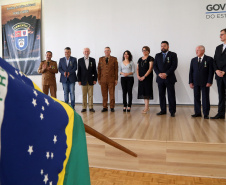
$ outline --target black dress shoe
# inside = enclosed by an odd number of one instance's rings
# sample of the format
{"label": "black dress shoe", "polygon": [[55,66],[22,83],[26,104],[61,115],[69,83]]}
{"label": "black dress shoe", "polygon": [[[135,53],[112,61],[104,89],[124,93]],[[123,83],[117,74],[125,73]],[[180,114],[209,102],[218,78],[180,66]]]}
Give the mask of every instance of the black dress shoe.
{"label": "black dress shoe", "polygon": [[225,119],[225,116],[222,116],[217,114],[216,116],[212,117],[209,118],[211,119]]}
{"label": "black dress shoe", "polygon": [[107,112],[109,110],[107,108],[103,108],[101,112]]}
{"label": "black dress shoe", "polygon": [[130,112],[131,109],[127,109],[127,112]]}
{"label": "black dress shoe", "polygon": [[191,117],[202,117],[202,115],[200,114],[195,114],[191,115]]}
{"label": "black dress shoe", "polygon": [[155,115],[165,115],[167,113],[165,112],[161,112],[161,111]]}
{"label": "black dress shoe", "polygon": [[115,112],[114,108],[111,108],[111,112]]}
{"label": "black dress shoe", "polygon": [[82,109],[81,112],[86,112],[86,109]]}
{"label": "black dress shoe", "polygon": [[89,109],[90,112],[94,112],[96,111],[92,108],[93,109]]}
{"label": "black dress shoe", "polygon": [[126,109],[123,109],[123,112],[126,112]]}
{"label": "black dress shoe", "polygon": [[204,119],[209,119],[209,117],[210,116],[206,115],[205,114]]}
{"label": "black dress shoe", "polygon": [[171,113],[171,117],[175,117],[175,113]]}

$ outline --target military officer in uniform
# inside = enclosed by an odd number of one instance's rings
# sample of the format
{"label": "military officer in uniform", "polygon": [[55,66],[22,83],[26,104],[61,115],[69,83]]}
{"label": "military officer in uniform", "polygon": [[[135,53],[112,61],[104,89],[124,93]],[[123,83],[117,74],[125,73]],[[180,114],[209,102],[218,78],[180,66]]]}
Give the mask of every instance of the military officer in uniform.
{"label": "military officer in uniform", "polygon": [[52,56],[52,52],[51,51],[47,51],[46,54],[46,60],[42,61],[40,64],[38,71],[38,73],[42,73],[42,87],[43,91],[47,96],[50,88],[50,93],[52,97],[56,98],[56,82],[55,73],[58,73],[57,64],[56,62],[51,60]]}
{"label": "military officer in uniform", "polygon": [[100,58],[99,60],[98,67],[98,81],[101,86],[101,90],[103,98],[103,107],[102,112],[104,112],[108,111],[107,100],[108,102],[108,92],[109,90],[110,100],[110,104],[111,112],[114,112],[115,102],[115,86],[117,85],[118,79],[118,65],[117,58],[112,56],[110,56],[111,51],[109,47],[106,47],[104,53],[105,51],[105,56]]}

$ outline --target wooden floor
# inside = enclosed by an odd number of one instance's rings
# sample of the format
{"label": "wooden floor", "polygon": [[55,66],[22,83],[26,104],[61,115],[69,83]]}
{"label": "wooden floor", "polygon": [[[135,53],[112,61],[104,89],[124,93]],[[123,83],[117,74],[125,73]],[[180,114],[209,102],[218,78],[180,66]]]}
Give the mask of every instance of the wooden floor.
{"label": "wooden floor", "polygon": [[136,172],[124,171],[114,170],[95,168],[90,168],[91,185],[226,185],[226,179],[207,178],[197,177],[176,176],[174,175],[155,174],[147,173]]}
{"label": "wooden floor", "polygon": [[[170,114],[159,116],[155,115],[159,110],[159,106],[155,105],[150,105],[150,110],[148,114],[141,114],[143,106],[139,105],[133,105],[131,113],[123,113],[121,105],[117,105],[114,113],[110,112],[101,113],[102,105],[95,105],[94,108],[97,112],[93,113],[87,112],[81,113],[82,105],[76,105],[76,111],[82,116],[84,123],[88,125],[122,145],[128,148],[138,154],[137,158],[132,157],[118,150],[87,134],[87,143],[89,162],[90,167],[104,168],[131,171],[154,173],[160,174],[189,176],[208,177],[226,178],[226,120],[206,120],[202,118],[192,118],[193,110],[193,106],[177,106],[177,110],[176,117],[171,117]],[[217,107],[211,107],[210,116],[214,116],[217,112]]]}
{"label": "wooden floor", "polygon": [[[76,111],[82,116],[84,123],[90,126],[105,135],[111,138],[120,138],[127,139],[146,140],[169,141],[198,142],[211,143],[226,143],[226,120],[208,120],[201,118],[193,118],[190,116],[194,113],[193,106],[177,106],[176,117],[170,117],[170,114],[159,116],[155,114],[160,111],[159,105],[150,105],[150,111],[146,114],[141,114],[142,109],[143,111],[143,106],[139,105],[133,105],[131,113],[123,113],[121,105],[117,105],[114,113],[108,112],[101,113],[102,105],[95,105],[94,108],[97,111],[94,113],[86,112],[81,114],[82,105],[76,105]],[[214,116],[217,112],[217,106],[211,107],[210,116]]]}

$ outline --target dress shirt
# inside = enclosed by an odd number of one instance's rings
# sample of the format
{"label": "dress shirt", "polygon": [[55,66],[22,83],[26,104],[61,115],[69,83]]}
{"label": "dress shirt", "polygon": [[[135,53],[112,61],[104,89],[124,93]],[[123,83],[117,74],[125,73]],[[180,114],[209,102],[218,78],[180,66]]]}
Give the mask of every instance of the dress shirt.
{"label": "dress shirt", "polygon": [[87,58],[84,57],[86,67],[88,70],[89,64],[89,57]]}
{"label": "dress shirt", "polygon": [[204,57],[204,55],[201,57],[198,57],[198,62],[199,60],[199,58],[201,58],[201,62],[199,63],[201,63]]}
{"label": "dress shirt", "polygon": [[225,50],[226,46],[226,44],[223,44],[223,51],[222,52]]}
{"label": "dress shirt", "polygon": [[70,58],[70,56],[68,60],[65,56],[67,67],[69,64]]}

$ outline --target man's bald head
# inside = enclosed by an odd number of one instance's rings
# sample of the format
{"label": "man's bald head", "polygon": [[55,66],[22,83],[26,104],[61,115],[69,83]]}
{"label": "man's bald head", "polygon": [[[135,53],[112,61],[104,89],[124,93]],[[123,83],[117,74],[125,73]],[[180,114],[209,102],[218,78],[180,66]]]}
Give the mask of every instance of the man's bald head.
{"label": "man's bald head", "polygon": [[196,54],[198,57],[202,57],[204,55],[205,51],[205,47],[202,45],[200,45],[196,47]]}

